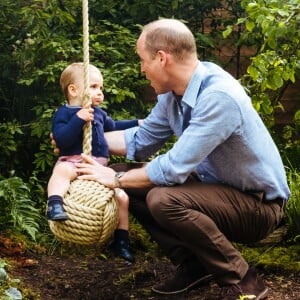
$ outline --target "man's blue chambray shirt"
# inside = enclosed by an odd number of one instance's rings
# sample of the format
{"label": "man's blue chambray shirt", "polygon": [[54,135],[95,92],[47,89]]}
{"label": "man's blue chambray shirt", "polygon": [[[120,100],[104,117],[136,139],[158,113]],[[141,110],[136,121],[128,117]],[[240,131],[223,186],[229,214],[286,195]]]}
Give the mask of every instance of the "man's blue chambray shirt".
{"label": "man's blue chambray shirt", "polygon": [[[286,179],[284,167],[278,150],[265,126],[252,105],[251,100],[237,80],[228,73],[215,64],[207,62],[199,62],[182,99],[170,92],[158,96],[158,102],[140,127],[125,130],[125,136],[127,151],[127,158],[131,160],[145,160],[158,151],[171,136],[175,134],[178,138],[172,149],[165,154],[157,156],[147,165],[146,171],[149,178],[155,185],[172,185],[184,182],[191,172],[196,172],[200,180],[204,182],[217,182],[229,185],[243,191],[256,192],[264,192],[266,200],[272,200],[277,198],[288,199],[290,194]],[[185,130],[185,122],[187,126]]]}

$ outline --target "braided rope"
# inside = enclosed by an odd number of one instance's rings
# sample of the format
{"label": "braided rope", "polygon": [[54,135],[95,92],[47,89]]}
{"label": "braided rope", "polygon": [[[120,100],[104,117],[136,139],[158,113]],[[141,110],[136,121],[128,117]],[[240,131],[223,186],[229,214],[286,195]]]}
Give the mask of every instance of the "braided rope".
{"label": "braided rope", "polygon": [[[81,180],[77,179],[70,183],[70,187],[64,198],[64,208],[68,216],[68,220],[63,222],[57,222],[49,221],[50,229],[59,240],[79,244],[89,244],[104,243],[112,234],[118,223],[118,206],[114,196],[114,191],[95,181]],[[83,0],[82,4],[83,24],[83,42],[84,64],[84,96],[83,105],[90,101],[89,88],[89,47],[88,14],[88,0]],[[87,122],[84,127],[83,132],[83,152],[89,156],[92,152],[92,129],[91,122]]]}
{"label": "braided rope", "polygon": [[[89,88],[89,29],[88,6],[88,0],[83,0],[82,5],[83,27],[83,52],[84,74],[84,96],[83,105],[88,103],[90,101]],[[86,122],[85,127],[84,125],[83,144],[83,152],[88,155],[91,155],[91,151],[92,149],[91,145],[92,135],[92,129],[91,122]]]}
{"label": "braided rope", "polygon": [[114,198],[114,191],[97,182],[93,181],[81,180],[77,179],[72,182],[68,191],[64,199],[64,207],[68,216],[68,220],[64,222],[57,222],[49,221],[50,229],[59,240],[80,244],[91,244],[104,243],[109,238],[116,227],[118,222],[118,205]]}

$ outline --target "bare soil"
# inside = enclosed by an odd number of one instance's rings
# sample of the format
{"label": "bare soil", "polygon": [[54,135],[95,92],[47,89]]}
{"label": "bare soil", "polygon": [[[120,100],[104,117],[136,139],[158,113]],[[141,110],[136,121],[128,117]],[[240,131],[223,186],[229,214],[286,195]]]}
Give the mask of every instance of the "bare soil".
{"label": "bare soil", "polygon": [[[23,299],[60,300],[139,299],[200,299],[207,300],[219,299],[220,290],[214,281],[206,285],[177,296],[158,296],[151,292],[152,286],[173,275],[174,269],[165,257],[159,253],[149,252],[144,249],[136,249],[135,255],[136,259],[135,264],[129,265],[121,259],[112,256],[106,248],[91,248],[87,249],[74,247],[68,247],[53,255],[31,253],[23,250],[21,246],[12,243],[0,236],[0,257],[9,262],[8,272],[10,277],[20,279],[21,283],[19,287],[23,295]],[[272,272],[260,269],[259,271],[269,289],[268,299],[291,299],[295,300],[300,299],[300,274],[277,270]]]}

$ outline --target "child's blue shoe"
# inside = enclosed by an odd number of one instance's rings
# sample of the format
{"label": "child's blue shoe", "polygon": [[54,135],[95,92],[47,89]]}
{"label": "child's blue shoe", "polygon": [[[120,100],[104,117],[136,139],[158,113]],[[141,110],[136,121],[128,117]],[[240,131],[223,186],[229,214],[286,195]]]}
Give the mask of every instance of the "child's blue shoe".
{"label": "child's blue shoe", "polygon": [[130,263],[134,263],[135,260],[133,255],[130,250],[128,241],[120,239],[115,239],[109,246],[109,247],[113,252],[115,255],[120,257]]}
{"label": "child's blue shoe", "polygon": [[63,207],[62,203],[58,202],[48,202],[47,215],[48,220],[55,221],[64,221],[68,219],[68,217]]}

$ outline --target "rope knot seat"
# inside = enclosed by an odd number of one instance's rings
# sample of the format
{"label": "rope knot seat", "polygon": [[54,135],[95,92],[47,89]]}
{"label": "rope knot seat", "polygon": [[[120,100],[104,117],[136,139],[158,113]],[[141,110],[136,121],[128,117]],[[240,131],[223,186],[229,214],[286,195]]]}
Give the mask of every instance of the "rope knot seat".
{"label": "rope knot seat", "polygon": [[[68,216],[68,220],[61,222],[49,221],[49,226],[54,235],[61,241],[79,244],[96,244],[103,243],[110,238],[118,223],[118,204],[115,198],[114,191],[95,181],[83,180],[75,179],[71,184],[64,198],[64,208]],[[89,101],[89,66],[88,12],[88,0],[83,0],[82,4],[83,14],[83,42],[84,64],[84,99],[83,104]],[[91,122],[87,122],[84,127],[83,132],[83,152],[91,156],[92,132]]]}
{"label": "rope knot seat", "polygon": [[118,205],[114,197],[114,191],[95,181],[81,180],[77,179],[72,182],[68,191],[64,198],[64,208],[68,216],[68,221],[60,222],[49,221],[50,228],[53,233],[59,240],[79,244],[93,244],[104,243],[112,234],[118,223]]}

